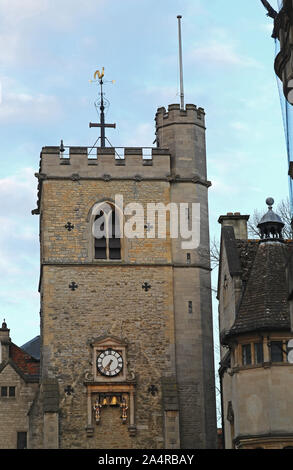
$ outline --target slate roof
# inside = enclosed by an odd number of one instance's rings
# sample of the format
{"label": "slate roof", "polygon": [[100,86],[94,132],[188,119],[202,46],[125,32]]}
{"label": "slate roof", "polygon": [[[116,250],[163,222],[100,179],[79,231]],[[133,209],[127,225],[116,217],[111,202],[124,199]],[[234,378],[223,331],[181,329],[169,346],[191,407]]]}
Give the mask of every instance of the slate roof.
{"label": "slate roof", "polygon": [[[232,336],[253,331],[267,330],[290,330],[290,317],[288,300],[288,294],[285,267],[289,255],[293,250],[293,242],[289,241],[282,243],[278,241],[240,240],[235,239],[234,231],[232,227],[227,226],[222,228],[223,238],[227,254],[229,268],[231,275],[237,274],[241,276],[243,289],[241,298],[237,308],[235,321],[229,332],[225,332],[224,340]],[[235,269],[235,266],[240,266],[240,274],[239,269]]]}
{"label": "slate roof", "polygon": [[21,348],[23,350],[29,354],[33,357],[38,360],[40,359],[40,336],[37,336],[31,340],[23,345]]}

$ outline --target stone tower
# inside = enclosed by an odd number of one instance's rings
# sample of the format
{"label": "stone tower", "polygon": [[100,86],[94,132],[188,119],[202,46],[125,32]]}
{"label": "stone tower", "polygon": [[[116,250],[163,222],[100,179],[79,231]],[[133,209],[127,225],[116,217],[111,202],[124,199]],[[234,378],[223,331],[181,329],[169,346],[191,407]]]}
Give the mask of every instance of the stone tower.
{"label": "stone tower", "polygon": [[[44,147],[41,151],[38,207],[34,212],[40,215],[41,272],[39,288],[41,297],[41,367],[40,392],[30,411],[29,447],[35,448],[213,448],[216,444],[216,429],[209,247],[208,207],[206,165],[204,110],[191,104],[181,111],[179,105],[171,105],[167,111],[160,107],[156,115],[157,148],[152,148],[147,159],[143,148],[124,148],[124,158],[116,158],[120,150],[108,147],[98,148],[95,156],[88,148],[71,147],[60,153],[60,147]],[[182,248],[187,237],[172,238],[168,226],[165,237],[158,236],[159,216],[149,223],[146,216],[148,203],[169,207],[185,203],[186,218],[192,225],[192,202],[200,209],[197,213],[198,243]],[[134,206],[136,213],[136,225],[141,227],[140,235],[132,237],[124,235]],[[105,235],[97,239],[93,228],[102,216]],[[109,235],[114,220],[120,234]]]}

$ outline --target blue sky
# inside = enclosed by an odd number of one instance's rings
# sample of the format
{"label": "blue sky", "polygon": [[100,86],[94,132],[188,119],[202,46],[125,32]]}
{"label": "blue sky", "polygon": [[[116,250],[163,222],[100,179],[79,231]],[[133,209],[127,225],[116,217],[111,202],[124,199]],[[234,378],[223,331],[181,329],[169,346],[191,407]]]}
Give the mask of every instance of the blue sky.
{"label": "blue sky", "polygon": [[20,345],[39,334],[39,296],[37,291],[39,274],[38,218],[30,213],[36,206],[36,180],[33,175],[38,171],[40,150],[43,145],[58,145],[62,137],[66,145],[92,145],[96,138],[96,130],[87,128],[89,122],[97,119],[95,108],[96,87],[88,82],[97,68],[105,67],[105,79],[116,80],[116,85],[108,84],[105,90],[111,105],[107,113],[107,121],[117,123],[117,129],[107,131],[113,146],[151,146],[154,139],[154,118],[157,107],[179,102],[177,22],[177,15],[182,14],[185,94],[185,102],[204,107],[206,112],[208,177],[213,183],[209,196],[211,238],[219,236],[218,216],[227,212],[253,213],[254,209],[266,210],[265,201],[267,196],[274,196],[276,203],[288,195],[286,148],[278,92],[273,67],[275,43],[271,37],[272,24],[259,0],[123,0],[0,0],[0,78],[2,94],[0,113],[1,164],[0,169],[0,271],[0,313],[11,329],[12,340]]}

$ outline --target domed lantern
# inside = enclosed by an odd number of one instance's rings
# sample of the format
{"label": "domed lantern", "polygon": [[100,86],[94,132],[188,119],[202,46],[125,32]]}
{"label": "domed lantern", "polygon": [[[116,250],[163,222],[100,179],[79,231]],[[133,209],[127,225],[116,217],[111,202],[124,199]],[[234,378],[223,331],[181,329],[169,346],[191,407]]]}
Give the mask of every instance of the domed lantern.
{"label": "domed lantern", "polygon": [[262,218],[257,226],[260,232],[261,239],[277,239],[282,240],[283,238],[282,234],[282,230],[285,224],[284,224],[279,216],[273,211],[272,207],[274,203],[274,198],[267,198],[266,203],[269,207],[268,211]]}

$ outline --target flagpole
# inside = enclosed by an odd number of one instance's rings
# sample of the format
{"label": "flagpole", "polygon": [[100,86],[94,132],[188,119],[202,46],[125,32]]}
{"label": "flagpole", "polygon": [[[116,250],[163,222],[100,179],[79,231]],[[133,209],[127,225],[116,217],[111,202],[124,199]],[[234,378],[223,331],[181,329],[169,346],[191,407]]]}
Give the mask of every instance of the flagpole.
{"label": "flagpole", "polygon": [[184,109],[184,95],[183,76],[183,68],[182,51],[182,47],[181,28],[181,20],[182,16],[180,15],[177,16],[178,20],[178,24],[179,42],[179,57],[180,77],[180,105],[181,109]]}

